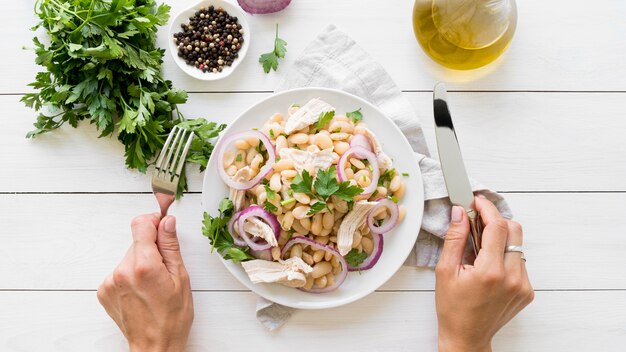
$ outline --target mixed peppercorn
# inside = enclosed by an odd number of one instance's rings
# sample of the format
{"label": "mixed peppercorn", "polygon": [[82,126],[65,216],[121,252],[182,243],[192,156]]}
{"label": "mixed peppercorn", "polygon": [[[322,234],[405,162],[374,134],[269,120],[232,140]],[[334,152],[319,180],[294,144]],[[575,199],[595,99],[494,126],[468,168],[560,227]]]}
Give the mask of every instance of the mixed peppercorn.
{"label": "mixed peppercorn", "polygon": [[238,53],[242,46],[244,41],[243,37],[244,31],[236,16],[231,16],[221,7],[208,6],[208,8],[202,7],[189,19],[189,23],[181,24],[182,31],[174,34],[174,42],[178,48],[178,56],[185,60],[187,64],[206,72],[220,73],[226,66],[232,65],[233,61],[238,58]]}

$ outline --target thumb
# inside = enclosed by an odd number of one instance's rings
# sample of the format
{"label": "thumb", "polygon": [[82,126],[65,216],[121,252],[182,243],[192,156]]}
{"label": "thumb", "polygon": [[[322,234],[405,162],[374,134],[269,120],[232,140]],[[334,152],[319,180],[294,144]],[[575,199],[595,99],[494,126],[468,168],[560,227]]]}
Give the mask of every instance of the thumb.
{"label": "thumb", "polygon": [[463,256],[470,231],[468,215],[463,207],[453,205],[451,213],[451,223],[444,239],[444,244],[438,265],[448,269],[456,269],[462,262]]}
{"label": "thumb", "polygon": [[161,220],[158,228],[157,239],[156,243],[159,251],[163,259],[164,264],[170,273],[176,275],[180,273],[180,270],[183,265],[182,258],[180,252],[180,247],[176,232],[176,218],[173,216],[166,216]]}

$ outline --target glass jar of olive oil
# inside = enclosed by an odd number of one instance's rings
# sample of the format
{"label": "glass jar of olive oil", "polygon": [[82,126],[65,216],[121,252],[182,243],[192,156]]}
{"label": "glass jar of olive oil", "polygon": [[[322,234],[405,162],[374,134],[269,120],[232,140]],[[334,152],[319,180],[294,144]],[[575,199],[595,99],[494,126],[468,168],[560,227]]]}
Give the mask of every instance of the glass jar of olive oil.
{"label": "glass jar of olive oil", "polygon": [[413,26],[416,37],[423,50],[435,61],[449,68],[465,70],[481,67],[495,60],[509,45],[514,34],[517,22],[517,12],[515,0],[415,0],[413,15]]}

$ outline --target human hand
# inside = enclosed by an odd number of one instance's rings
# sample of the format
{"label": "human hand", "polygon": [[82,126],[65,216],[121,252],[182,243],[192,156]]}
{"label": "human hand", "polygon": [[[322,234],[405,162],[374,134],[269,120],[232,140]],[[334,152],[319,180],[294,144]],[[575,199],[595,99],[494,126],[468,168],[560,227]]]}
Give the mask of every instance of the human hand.
{"label": "human hand", "polygon": [[107,277],[98,289],[97,298],[128,340],[129,347],[132,352],[151,351],[184,351],[194,315],[189,277],[182,259],[176,231],[176,219],[170,215],[160,220],[159,214],[147,214],[134,218],[131,224],[133,242],[125,257],[112,274]]}
{"label": "human hand", "polygon": [[446,236],[442,253],[436,269],[436,305],[439,333],[439,348],[440,352],[459,351],[467,352],[482,351],[491,351],[491,340],[498,331],[534,299],[534,292],[528,278],[524,260],[519,252],[509,252],[505,254],[505,247],[509,245],[522,246],[522,228],[518,223],[504,219],[494,205],[487,198],[475,197],[475,203],[485,225],[482,237],[482,248],[472,265],[462,265],[462,259],[470,231],[468,215],[462,207],[454,206],[452,212],[452,221]]}

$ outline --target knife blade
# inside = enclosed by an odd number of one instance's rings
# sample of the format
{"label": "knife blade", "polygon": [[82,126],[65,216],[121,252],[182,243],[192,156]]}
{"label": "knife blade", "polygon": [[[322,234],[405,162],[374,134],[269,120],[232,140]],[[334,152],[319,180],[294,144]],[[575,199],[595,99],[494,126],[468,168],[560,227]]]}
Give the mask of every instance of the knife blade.
{"label": "knife blade", "polygon": [[435,130],[439,156],[445,182],[451,202],[455,205],[462,206],[466,211],[470,220],[470,226],[471,234],[470,239],[475,255],[477,255],[481,247],[482,223],[474,205],[474,196],[462,157],[456,134],[447,102],[447,92],[444,83],[438,83],[435,87],[433,93],[433,101],[435,124]]}

